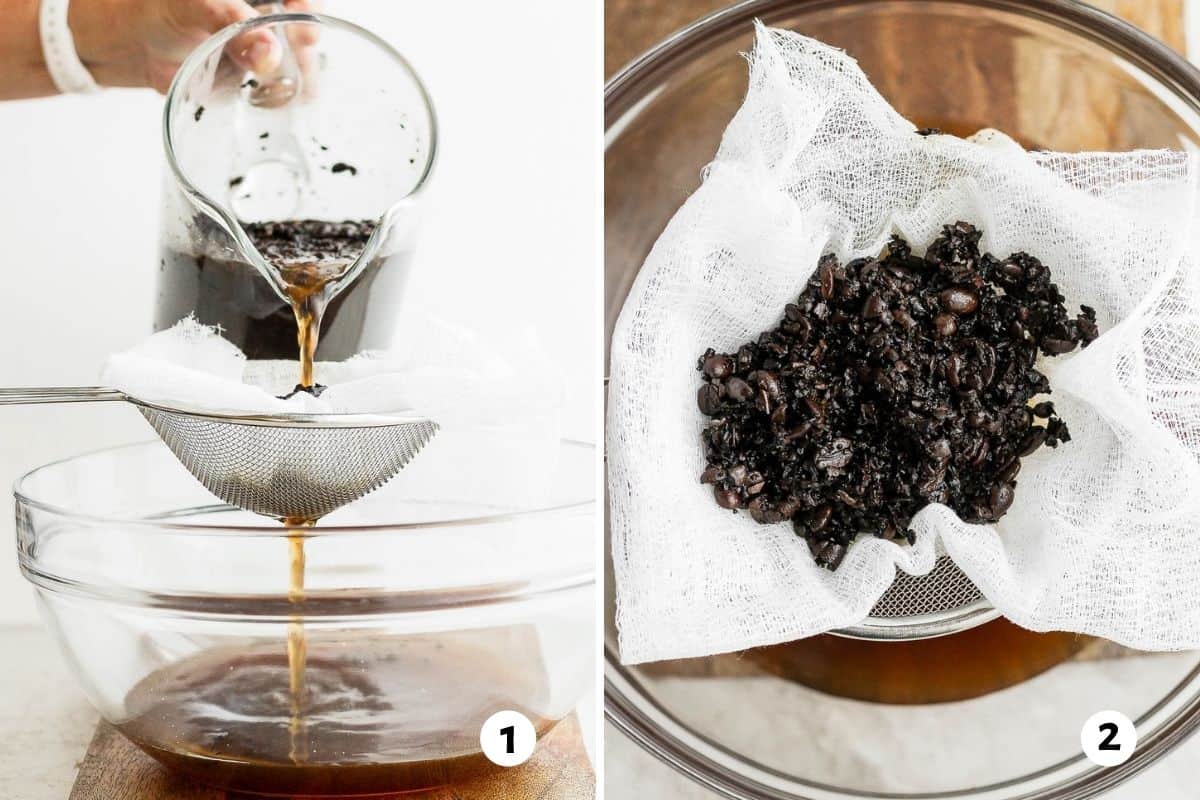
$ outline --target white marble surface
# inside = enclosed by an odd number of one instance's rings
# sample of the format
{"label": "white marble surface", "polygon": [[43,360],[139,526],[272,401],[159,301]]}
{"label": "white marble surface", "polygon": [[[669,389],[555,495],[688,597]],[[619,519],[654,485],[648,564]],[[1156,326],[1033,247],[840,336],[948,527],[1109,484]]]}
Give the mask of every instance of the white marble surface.
{"label": "white marble surface", "polygon": [[[37,625],[0,626],[0,793],[0,800],[67,800],[80,763],[99,719],[68,670],[56,646],[46,632]],[[590,695],[577,710],[589,755],[596,760],[596,699]]]}
{"label": "white marble surface", "polygon": [[[666,800],[714,800],[720,796],[704,789],[646,752],[619,732],[610,724],[606,724],[604,733],[605,785],[604,797],[608,800],[632,800],[644,798],[662,798]],[[1196,797],[1196,765],[1200,758],[1200,737],[1193,737],[1142,774],[1120,786],[1105,796],[1107,800],[1192,800]],[[1036,746],[1040,734],[1037,726],[1031,726],[1028,732],[1030,740],[1025,746]],[[767,721],[758,727],[765,731],[778,730],[776,722]]]}
{"label": "white marble surface", "polygon": [[0,796],[7,800],[65,800],[69,795],[78,764],[84,756],[98,717],[71,676],[51,639],[41,628],[34,626],[0,627],[0,747]]}
{"label": "white marble surface", "polygon": [[[604,733],[605,753],[605,800],[640,800],[644,798],[661,798],[665,800],[715,800],[721,796],[704,789],[672,768],[657,760],[621,734],[610,724],[606,724]],[[1106,800],[1194,800],[1196,796],[1196,765],[1200,760],[1200,737],[1193,737],[1146,772],[1105,795]]]}

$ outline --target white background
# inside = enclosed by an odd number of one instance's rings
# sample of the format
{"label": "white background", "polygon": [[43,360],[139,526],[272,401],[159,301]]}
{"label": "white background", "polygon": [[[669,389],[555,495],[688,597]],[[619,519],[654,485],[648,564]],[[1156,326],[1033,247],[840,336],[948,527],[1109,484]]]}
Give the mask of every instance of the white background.
{"label": "white background", "polygon": [[[441,151],[433,198],[410,289],[409,307],[488,329],[503,329],[521,321],[533,324],[566,380],[566,436],[593,441],[595,405],[596,146],[599,128],[595,6],[586,1],[525,0],[517,3],[329,0],[325,10],[373,29],[410,59],[428,86],[439,114]],[[163,164],[160,136],[161,97],[151,92],[114,90],[99,94],[0,104],[0,386],[93,384],[106,355],[134,344],[150,332],[157,260],[158,215]],[[22,473],[45,462],[115,443],[145,439],[153,434],[132,408],[107,404],[0,408],[0,493]],[[30,590],[16,571],[11,500],[0,506],[0,624],[34,619]]]}

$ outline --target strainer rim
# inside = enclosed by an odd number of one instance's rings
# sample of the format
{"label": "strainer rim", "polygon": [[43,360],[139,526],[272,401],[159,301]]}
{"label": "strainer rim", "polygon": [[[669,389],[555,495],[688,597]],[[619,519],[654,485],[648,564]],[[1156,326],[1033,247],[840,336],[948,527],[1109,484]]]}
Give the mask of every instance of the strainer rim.
{"label": "strainer rim", "polygon": [[179,415],[230,424],[270,427],[329,429],[357,427],[362,428],[388,427],[396,425],[435,422],[430,418],[409,408],[372,412],[285,412],[277,413],[255,412],[249,413],[230,410],[205,408],[186,404],[169,405],[140,399],[126,394],[127,401],[138,407],[173,415]]}
{"label": "strainer rim", "polygon": [[[75,454],[40,465],[22,474],[11,486],[18,516],[24,506],[40,510],[66,520],[88,524],[118,524],[160,531],[205,536],[248,535],[286,538],[297,534],[264,517],[261,524],[225,524],[217,525],[168,521],[154,518],[89,513],[70,510],[60,505],[32,497],[26,486],[40,472],[80,459],[133,448],[158,447],[170,451],[166,444],[157,438],[119,445],[97,448]],[[321,525],[306,529],[301,535],[304,539],[336,535],[400,532],[479,526],[572,513],[591,512],[597,503],[593,484],[589,482],[590,496],[585,499],[514,511],[501,511],[452,519],[368,524]],[[596,451],[594,443],[561,437],[558,441],[559,447],[583,454]],[[214,506],[227,506],[214,498]]]}

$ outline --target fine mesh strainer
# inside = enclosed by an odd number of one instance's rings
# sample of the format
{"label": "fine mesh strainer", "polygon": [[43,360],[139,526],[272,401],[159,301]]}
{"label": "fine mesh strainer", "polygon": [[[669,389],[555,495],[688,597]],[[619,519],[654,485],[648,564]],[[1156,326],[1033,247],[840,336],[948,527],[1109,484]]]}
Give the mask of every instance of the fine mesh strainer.
{"label": "fine mesh strainer", "polygon": [[898,571],[892,584],[875,605],[867,619],[857,625],[832,632],[850,638],[881,641],[898,641],[931,638],[963,631],[997,618],[1001,614],[991,606],[978,589],[948,556],[941,555],[930,572],[922,577]]}
{"label": "fine mesh strainer", "polygon": [[169,407],[142,401],[116,390],[95,387],[0,389],[0,405],[103,401],[126,401],[134,404],[184,466],[210,491],[230,505],[278,519],[316,520],[374,490],[403,468],[435,434],[438,426],[430,419],[409,414],[310,414],[246,415]]}

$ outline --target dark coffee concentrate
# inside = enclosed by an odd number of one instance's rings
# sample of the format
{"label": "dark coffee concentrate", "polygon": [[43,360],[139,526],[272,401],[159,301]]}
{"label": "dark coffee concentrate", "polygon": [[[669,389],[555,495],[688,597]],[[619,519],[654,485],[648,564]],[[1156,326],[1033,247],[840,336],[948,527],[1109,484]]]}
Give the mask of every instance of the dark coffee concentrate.
{"label": "dark coffee concentrate", "polygon": [[532,719],[540,735],[554,724],[531,710],[543,704],[548,679],[530,649],[530,630],[510,629],[390,639],[339,641],[310,640],[299,714],[288,656],[278,646],[210,650],[151,674],[133,687],[124,701],[130,718],[118,726],[121,732],[173,771],[210,785],[266,794],[287,795],[391,793],[451,784],[498,769],[481,753],[477,732],[491,713],[512,707]]}
{"label": "dark coffee concentrate", "polygon": [[372,260],[358,277],[334,298],[326,301],[321,295],[329,281],[341,276],[360,254],[377,224],[371,221],[339,222],[301,220],[247,224],[243,226],[254,245],[293,288],[289,302],[281,300],[253,267],[225,248],[210,244],[223,238],[212,231],[213,223],[199,224],[193,234],[197,240],[185,248],[167,248],[161,264],[155,330],[164,330],[191,313],[203,324],[220,326],[223,336],[241,349],[251,359],[294,359],[298,355],[296,303],[307,317],[320,316],[320,337],[313,336],[305,345],[315,357],[325,360],[345,360],[361,349],[368,297],[382,270],[390,267],[387,257]]}

